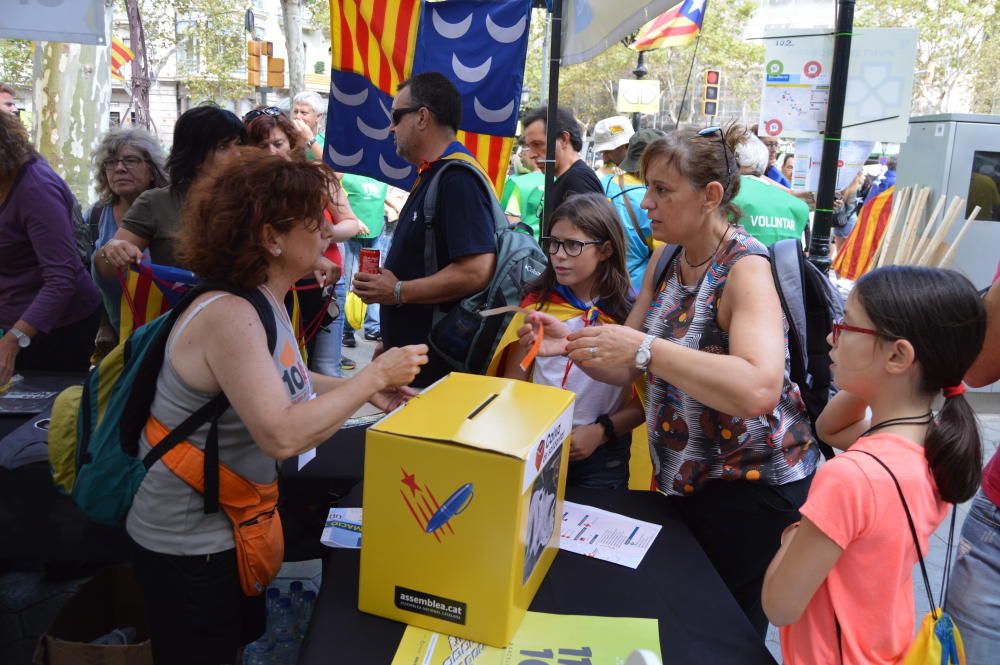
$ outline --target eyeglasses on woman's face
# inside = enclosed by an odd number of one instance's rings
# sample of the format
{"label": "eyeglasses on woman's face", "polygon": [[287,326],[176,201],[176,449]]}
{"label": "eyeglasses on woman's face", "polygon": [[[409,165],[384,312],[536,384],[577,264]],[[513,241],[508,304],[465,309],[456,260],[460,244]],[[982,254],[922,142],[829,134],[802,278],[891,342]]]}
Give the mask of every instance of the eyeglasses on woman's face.
{"label": "eyeglasses on woman's face", "polygon": [[580,256],[586,246],[591,245],[601,245],[604,241],[583,241],[572,239],[567,239],[563,240],[552,237],[542,237],[540,244],[544,252],[549,255],[556,255],[561,247],[568,257],[574,257]]}
{"label": "eyeglasses on woman's face", "polygon": [[247,125],[257,118],[263,116],[275,117],[283,115],[283,113],[278,107],[266,107],[258,109],[254,109],[250,111],[243,116],[243,123]]}
{"label": "eyeglasses on woman's face", "polygon": [[119,163],[129,170],[135,170],[146,162],[146,160],[140,157],[134,156],[127,156],[119,159],[111,158],[106,160],[101,164],[106,171],[112,171],[116,169]]}
{"label": "eyeglasses on woman's face", "polygon": [[846,324],[843,318],[839,318],[833,321],[831,335],[833,343],[837,344],[843,332],[852,332],[879,337],[888,338],[886,335],[876,330]]}

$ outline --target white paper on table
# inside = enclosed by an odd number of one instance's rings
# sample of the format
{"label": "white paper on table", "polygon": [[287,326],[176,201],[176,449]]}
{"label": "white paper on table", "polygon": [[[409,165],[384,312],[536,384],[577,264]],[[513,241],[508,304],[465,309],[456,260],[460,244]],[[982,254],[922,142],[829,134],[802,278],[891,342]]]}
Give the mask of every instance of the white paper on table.
{"label": "white paper on table", "polygon": [[604,560],[635,569],[639,565],[663,526],[592,507],[564,500],[564,509],[560,537],[560,549]]}
{"label": "white paper on table", "polygon": [[315,448],[301,454],[297,458],[298,470],[301,471],[303,467],[313,460],[317,454]]}
{"label": "white paper on table", "polygon": [[321,538],[321,543],[329,547],[359,549],[361,545],[362,508],[345,508],[331,507],[328,516]]}

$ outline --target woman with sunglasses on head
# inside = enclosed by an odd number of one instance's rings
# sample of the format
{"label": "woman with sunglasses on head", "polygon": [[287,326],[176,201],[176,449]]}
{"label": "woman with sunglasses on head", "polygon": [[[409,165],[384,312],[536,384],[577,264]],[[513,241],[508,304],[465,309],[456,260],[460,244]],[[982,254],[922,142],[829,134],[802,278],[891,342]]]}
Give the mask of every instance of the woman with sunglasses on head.
{"label": "woman with sunglasses on head", "polygon": [[[156,138],[142,128],[117,128],[104,135],[93,153],[95,187],[100,200],[84,214],[85,221],[97,228],[98,233],[94,253],[99,252],[116,234],[133,202],[146,190],[167,186],[164,152]],[[101,357],[111,350],[118,341],[121,289],[118,279],[102,279],[92,260],[92,270],[104,302],[104,310],[96,342],[97,356]]]}
{"label": "woman with sunglasses on head", "polygon": [[[867,273],[856,284],[846,304],[844,320],[836,322],[829,338],[832,376],[840,389],[816,422],[818,436],[846,452],[820,466],[801,511],[803,520],[787,529],[765,579],[762,602],[770,620],[781,627],[782,656],[787,665],[822,663],[893,664],[902,662],[911,643],[915,620],[913,566],[948,513],[948,504],[965,502],[974,496],[981,476],[982,446],[974,412],[964,396],[963,378],[983,345],[986,328],[986,311],[973,285],[956,271],[893,265]],[[931,411],[934,401],[944,397],[937,415]]]}
{"label": "woman with sunglasses on head", "polygon": [[[336,267],[329,282],[323,276],[324,286],[332,282],[334,290],[329,316],[325,317],[321,326],[307,346],[312,369],[328,376],[342,377],[342,370],[355,370],[356,362],[343,357],[341,348],[346,291],[343,273],[343,261],[338,244],[368,230],[352,210],[343,187],[336,178],[331,178],[324,216],[333,224],[329,245],[320,259]],[[295,123],[276,107],[260,107],[247,113],[243,120],[247,129],[247,143],[288,160],[312,160]],[[309,288],[299,291],[302,319],[307,324],[320,314],[324,299],[319,289]],[[318,282],[314,276],[307,276],[298,286],[313,286]]]}
{"label": "woman with sunglasses on head", "polygon": [[[739,190],[739,170],[732,150],[746,129],[734,127],[680,130],[649,144],[641,159],[641,175],[648,189],[641,205],[648,213],[654,239],[670,244],[652,256],[638,297],[624,325],[607,325],[571,332],[555,318],[535,313],[530,316],[544,323],[543,354],[563,354],[595,379],[625,387],[645,375],[648,386],[645,409],[657,488],[671,500],[763,640],[768,622],[759,599],[764,574],[786,525],[796,521],[818,459],[803,400],[790,378],[785,322],[769,266],[767,249],[732,222],[741,216],[731,201]],[[522,344],[533,343],[537,324],[523,328]],[[669,252],[662,276],[656,273],[663,252]]]}

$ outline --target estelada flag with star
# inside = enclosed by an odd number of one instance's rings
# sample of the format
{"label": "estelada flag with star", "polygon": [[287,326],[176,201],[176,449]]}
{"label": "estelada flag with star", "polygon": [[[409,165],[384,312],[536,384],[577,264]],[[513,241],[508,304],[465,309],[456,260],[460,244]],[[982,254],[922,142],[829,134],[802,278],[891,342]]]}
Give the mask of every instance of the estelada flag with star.
{"label": "estelada flag with star", "polygon": [[644,51],[675,46],[684,46],[694,41],[701,28],[704,16],[706,0],[686,0],[679,3],[663,14],[645,24],[640,30],[630,48],[637,51]]}
{"label": "estelada flag with star", "polygon": [[397,155],[390,127],[390,108],[399,83],[418,73],[435,71],[446,75],[460,91],[463,107],[458,139],[484,167],[497,193],[502,191],[517,125],[530,17],[531,0],[450,0],[442,3],[423,0],[331,0],[332,67],[324,159],[336,171],[368,176],[403,189],[410,189],[418,170]]}

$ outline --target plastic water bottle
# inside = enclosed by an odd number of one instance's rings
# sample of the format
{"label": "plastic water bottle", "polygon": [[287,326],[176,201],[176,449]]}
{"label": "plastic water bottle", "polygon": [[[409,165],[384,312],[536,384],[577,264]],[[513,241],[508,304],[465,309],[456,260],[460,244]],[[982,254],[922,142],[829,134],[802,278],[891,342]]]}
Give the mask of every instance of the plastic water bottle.
{"label": "plastic water bottle", "polygon": [[289,586],[289,594],[292,604],[293,615],[297,616],[299,609],[301,606],[301,600],[304,589],[303,583],[300,581],[292,581]]}
{"label": "plastic water bottle", "polygon": [[306,590],[302,596],[302,601],[297,624],[299,638],[304,638],[309,626],[316,598],[316,593],[311,590]]}
{"label": "plastic water bottle", "polygon": [[280,589],[274,586],[267,587],[265,599],[266,616],[270,617],[277,605],[278,601],[282,595]]}
{"label": "plastic water bottle", "polygon": [[299,648],[299,642],[293,630],[286,628],[280,628],[276,634],[275,643],[272,659],[273,665],[297,665]]}
{"label": "plastic water bottle", "polygon": [[271,641],[265,636],[246,646],[244,652],[243,665],[271,665],[272,662],[274,649]]}
{"label": "plastic water bottle", "polygon": [[295,618],[292,613],[291,604],[291,599],[288,597],[280,597],[274,610],[267,618],[267,635],[276,641],[280,631],[284,630],[294,634]]}

